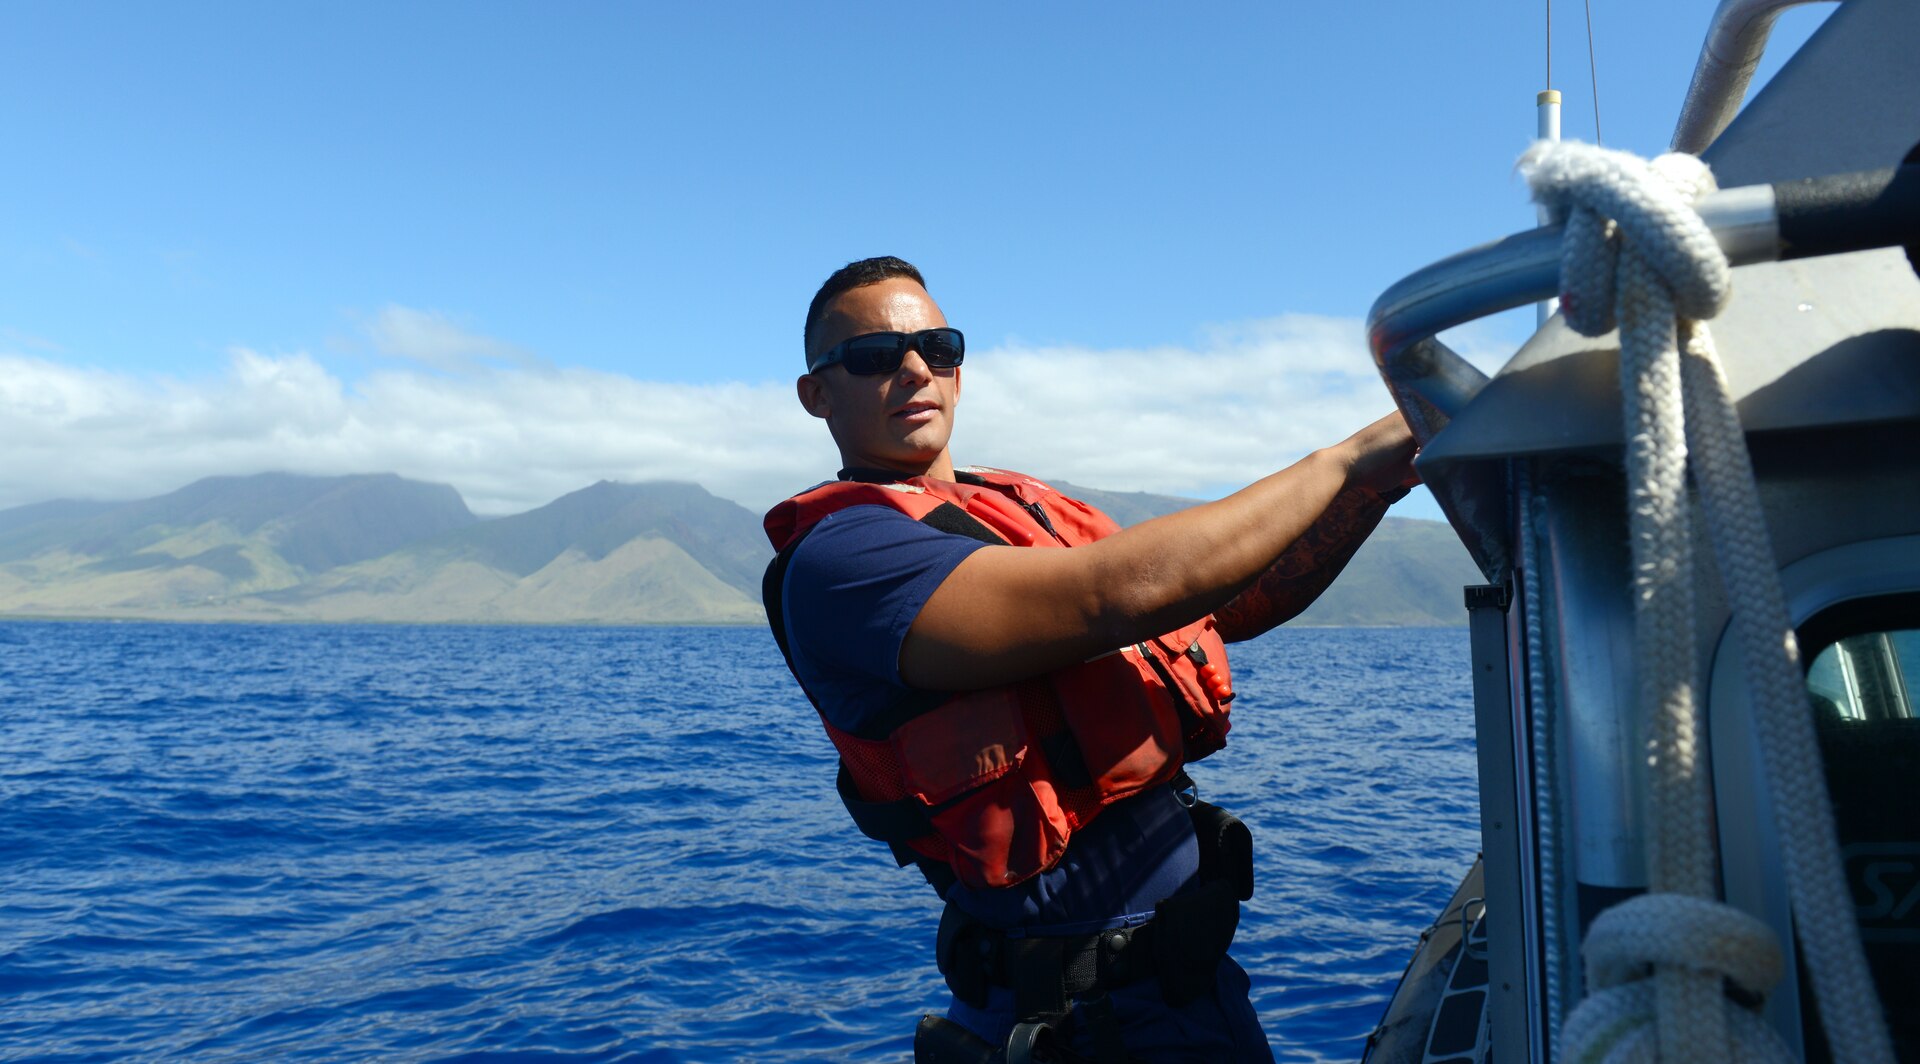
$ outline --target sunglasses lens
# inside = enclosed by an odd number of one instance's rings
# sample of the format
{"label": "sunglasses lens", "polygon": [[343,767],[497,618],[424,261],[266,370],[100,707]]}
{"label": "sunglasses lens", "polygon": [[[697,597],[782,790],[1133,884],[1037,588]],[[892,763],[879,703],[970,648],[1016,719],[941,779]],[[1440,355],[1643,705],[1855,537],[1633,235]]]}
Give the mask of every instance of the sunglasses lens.
{"label": "sunglasses lens", "polygon": [[870,375],[893,372],[899,368],[910,341],[910,337],[897,333],[879,333],[855,338],[847,342],[843,362],[848,372],[858,375]]}
{"label": "sunglasses lens", "polygon": [[942,328],[923,331],[918,336],[918,349],[928,365],[937,368],[950,368],[961,365],[965,344],[959,330]]}

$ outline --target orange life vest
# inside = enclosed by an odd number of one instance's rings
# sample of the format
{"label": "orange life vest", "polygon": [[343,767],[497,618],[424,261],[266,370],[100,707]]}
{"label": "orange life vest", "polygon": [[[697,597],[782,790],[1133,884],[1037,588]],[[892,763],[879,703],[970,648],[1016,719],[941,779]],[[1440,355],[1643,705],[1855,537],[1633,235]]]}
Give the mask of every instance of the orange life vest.
{"label": "orange life vest", "polygon": [[[969,887],[1009,887],[1055,866],[1073,835],[1108,805],[1174,779],[1183,765],[1223,747],[1229,727],[1230,678],[1224,646],[1209,616],[1172,632],[1021,683],[956,693],[911,691],[857,733],[836,728],[821,711],[822,721],[841,758],[840,793],[864,834],[890,843],[899,859],[943,862]],[[1089,544],[1119,530],[1107,515],[1021,474],[975,467],[958,471],[959,483],[920,477],[888,482],[849,480],[825,484],[777,505],[765,518],[765,528],[778,554],[762,587],[776,637],[786,651],[786,634],[779,604],[786,563],[804,534],[827,515],[853,505],[885,505],[933,527],[991,542],[1040,548],[1069,548]]]}

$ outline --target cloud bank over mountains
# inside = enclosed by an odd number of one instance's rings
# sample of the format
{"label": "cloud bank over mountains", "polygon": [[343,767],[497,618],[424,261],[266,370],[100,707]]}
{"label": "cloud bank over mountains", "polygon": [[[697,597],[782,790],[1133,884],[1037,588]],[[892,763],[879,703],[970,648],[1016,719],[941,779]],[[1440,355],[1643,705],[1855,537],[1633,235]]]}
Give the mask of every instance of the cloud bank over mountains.
{"label": "cloud bank over mountains", "polygon": [[[204,476],[280,471],[327,475],[379,471],[453,485],[478,514],[523,512],[594,481],[686,480],[757,510],[830,475],[839,463],[826,430],[799,407],[790,382],[671,383],[544,363],[536,354],[467,330],[433,312],[390,306],[364,326],[371,343],[396,361],[350,380],[309,353],[272,354],[236,347],[223,374],[197,380],[85,369],[0,340],[0,450],[9,460],[0,484],[0,509],[55,498],[130,499],[169,491]],[[1211,330],[1190,346],[1132,350],[1014,344],[969,353],[953,451],[962,463],[1001,465],[1109,489],[1193,495],[1255,479],[1341,437],[1389,408],[1355,319],[1290,315]]]}

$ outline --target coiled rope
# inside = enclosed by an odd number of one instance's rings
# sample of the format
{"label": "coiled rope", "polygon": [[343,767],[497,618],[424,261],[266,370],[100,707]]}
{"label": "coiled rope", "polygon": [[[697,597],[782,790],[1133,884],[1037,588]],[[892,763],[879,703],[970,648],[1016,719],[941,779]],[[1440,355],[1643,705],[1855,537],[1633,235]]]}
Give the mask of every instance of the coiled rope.
{"label": "coiled rope", "polygon": [[1894,1058],[1855,927],[1795,642],[1741,426],[1704,320],[1718,314],[1730,296],[1730,267],[1692,203],[1715,188],[1709,168],[1694,156],[1674,153],[1651,160],[1575,142],[1541,142],[1520,160],[1535,198],[1564,220],[1561,310],[1570,328],[1592,337],[1619,326],[1633,571],[1636,669],[1650,768],[1648,859],[1652,893],[1612,907],[1595,919],[1583,947],[1588,993],[1560,1030],[1561,1059],[1578,1062],[1793,1060],[1756,1015],[1727,999],[1723,979],[1757,1000],[1782,973],[1781,952],[1765,923],[1716,900],[1714,828],[1695,678],[1690,523],[1685,483],[1691,470],[1746,668],[1798,934],[1834,1058],[1843,1064],[1891,1064]]}

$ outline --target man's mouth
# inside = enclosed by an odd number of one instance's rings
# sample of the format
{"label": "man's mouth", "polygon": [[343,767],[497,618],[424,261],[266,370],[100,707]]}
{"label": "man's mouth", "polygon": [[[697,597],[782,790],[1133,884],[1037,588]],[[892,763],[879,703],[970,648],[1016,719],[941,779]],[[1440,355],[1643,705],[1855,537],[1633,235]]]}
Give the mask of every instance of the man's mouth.
{"label": "man's mouth", "polygon": [[894,412],[892,416],[911,421],[929,420],[938,409],[937,403],[927,401],[916,401],[906,404]]}

